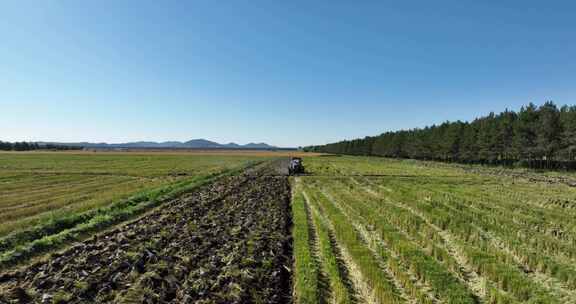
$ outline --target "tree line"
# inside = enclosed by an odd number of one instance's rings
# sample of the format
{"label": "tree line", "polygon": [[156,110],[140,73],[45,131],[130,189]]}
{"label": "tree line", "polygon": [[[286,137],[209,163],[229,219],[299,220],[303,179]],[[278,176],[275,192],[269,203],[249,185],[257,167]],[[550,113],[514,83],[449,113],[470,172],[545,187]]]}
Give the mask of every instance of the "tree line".
{"label": "tree line", "polygon": [[556,106],[553,101],[549,101],[538,107],[532,103],[522,107],[518,112],[507,110],[498,114],[492,113],[469,122],[455,121],[427,127],[388,132],[375,136],[304,148],[305,151],[310,151],[340,154],[377,156],[468,163],[512,165],[540,168],[576,169],[576,106]]}
{"label": "tree line", "polygon": [[0,141],[0,151],[20,151],[43,150],[75,150],[82,149],[82,147],[74,147],[62,145],[48,144],[41,144],[34,142],[15,142],[13,143]]}

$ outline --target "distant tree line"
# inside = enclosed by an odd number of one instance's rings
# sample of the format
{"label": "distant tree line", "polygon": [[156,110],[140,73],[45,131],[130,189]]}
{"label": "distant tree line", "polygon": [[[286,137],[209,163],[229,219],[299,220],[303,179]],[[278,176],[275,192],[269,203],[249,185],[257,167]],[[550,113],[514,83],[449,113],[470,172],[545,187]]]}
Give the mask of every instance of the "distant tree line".
{"label": "distant tree line", "polygon": [[478,118],[471,122],[446,122],[421,129],[404,130],[384,133],[378,136],[343,141],[326,145],[305,147],[306,151],[322,152],[340,154],[378,156],[467,163],[513,165],[525,167],[555,169],[576,169],[576,106],[563,106],[559,109],[551,100],[538,107],[532,103],[523,107],[517,112],[507,110],[498,114],[491,113],[486,116]]}
{"label": "distant tree line", "polygon": [[82,147],[75,147],[62,145],[48,144],[41,144],[33,142],[15,142],[13,143],[0,141],[0,151],[22,151],[41,150],[39,149],[48,150],[75,150],[82,149]]}

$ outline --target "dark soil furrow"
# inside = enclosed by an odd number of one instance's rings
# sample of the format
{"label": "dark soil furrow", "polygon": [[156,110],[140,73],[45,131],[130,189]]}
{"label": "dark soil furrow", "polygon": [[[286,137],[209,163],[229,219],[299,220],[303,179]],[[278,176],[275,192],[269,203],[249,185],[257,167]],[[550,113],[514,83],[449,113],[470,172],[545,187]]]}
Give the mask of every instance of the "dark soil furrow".
{"label": "dark soil furrow", "polygon": [[289,213],[289,187],[286,176],[274,175],[269,166],[240,175],[224,178],[200,190],[166,203],[139,219],[80,243],[46,260],[10,273],[0,274],[0,302],[17,303],[138,303],[286,303],[290,301],[290,274],[288,268],[290,264]]}

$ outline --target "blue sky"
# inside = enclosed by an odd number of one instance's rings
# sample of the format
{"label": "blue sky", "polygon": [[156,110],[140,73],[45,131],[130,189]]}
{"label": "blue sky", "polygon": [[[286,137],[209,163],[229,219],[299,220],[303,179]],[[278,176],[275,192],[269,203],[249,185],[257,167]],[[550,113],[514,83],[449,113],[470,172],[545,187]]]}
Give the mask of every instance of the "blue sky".
{"label": "blue sky", "polygon": [[342,139],[375,135],[388,130],[419,127],[448,120],[468,120],[491,111],[515,109],[529,102],[541,103],[549,99],[561,104],[576,102],[576,4],[572,1],[299,1],[47,1],[1,1],[0,9],[0,140],[121,142],[139,140],[183,140],[205,138],[221,142],[265,142],[282,146],[321,144]]}

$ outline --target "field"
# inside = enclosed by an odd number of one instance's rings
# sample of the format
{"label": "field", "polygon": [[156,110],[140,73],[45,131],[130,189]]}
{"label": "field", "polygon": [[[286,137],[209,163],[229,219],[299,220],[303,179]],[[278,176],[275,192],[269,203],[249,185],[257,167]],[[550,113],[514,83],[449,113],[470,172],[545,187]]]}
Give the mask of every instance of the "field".
{"label": "field", "polygon": [[87,153],[83,152],[63,153],[0,153],[0,237],[0,265],[11,264],[74,239],[71,232],[77,233],[92,232],[110,226],[157,205],[161,197],[194,187],[215,177],[245,166],[253,162],[269,159],[271,154],[251,152],[222,154],[202,152],[192,153],[179,153],[175,152],[153,153],[140,152],[134,153]]}
{"label": "field", "polygon": [[0,220],[3,224],[0,230],[0,237],[14,230],[29,226],[49,217],[58,216],[65,212],[85,211],[97,207],[104,206],[142,190],[161,186],[194,177],[203,176],[235,167],[255,158],[250,156],[225,156],[173,154],[112,154],[30,153],[26,154],[0,153]]}
{"label": "field", "polygon": [[0,273],[0,301],[58,303],[285,303],[290,296],[289,255],[289,186],[287,176],[276,173],[276,163],[267,162],[240,173],[222,177],[216,181],[166,202],[137,219],[95,236],[31,265],[12,272]]}
{"label": "field", "polygon": [[355,157],[318,157],[305,160],[310,175],[295,178],[293,185],[295,301],[299,303],[468,303],[576,303],[576,190],[567,184],[544,178],[534,181],[534,174],[504,174],[500,171],[423,162]]}
{"label": "field", "polygon": [[378,158],[303,154],[307,174],[287,177],[287,153],[267,152],[138,152],[122,153],[0,153],[0,215],[3,219],[0,238],[0,303],[433,303],[576,303],[576,201],[573,175]]}

